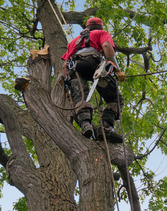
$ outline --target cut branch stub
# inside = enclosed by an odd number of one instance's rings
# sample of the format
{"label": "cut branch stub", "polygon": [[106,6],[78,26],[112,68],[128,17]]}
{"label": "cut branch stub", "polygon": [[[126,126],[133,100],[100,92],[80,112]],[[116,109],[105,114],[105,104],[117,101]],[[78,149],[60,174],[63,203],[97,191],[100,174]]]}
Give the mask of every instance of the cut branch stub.
{"label": "cut branch stub", "polygon": [[[116,144],[108,143],[109,151],[110,153],[111,163],[121,168],[125,168],[126,166],[126,162],[124,152],[124,148],[122,144]],[[134,155],[132,151],[128,148],[126,146],[126,155],[128,166],[131,165],[134,160]]]}
{"label": "cut branch stub", "polygon": [[45,90],[49,92],[51,91],[51,76],[52,68],[51,64],[50,57],[49,55],[40,55],[34,59],[34,61],[32,57],[29,58],[28,63],[28,72],[30,76],[31,76],[38,81]]}
{"label": "cut branch stub", "polygon": [[30,79],[29,79],[25,77],[21,78],[16,78],[15,82],[15,86],[14,87],[16,90],[23,91],[28,87],[30,83]]}

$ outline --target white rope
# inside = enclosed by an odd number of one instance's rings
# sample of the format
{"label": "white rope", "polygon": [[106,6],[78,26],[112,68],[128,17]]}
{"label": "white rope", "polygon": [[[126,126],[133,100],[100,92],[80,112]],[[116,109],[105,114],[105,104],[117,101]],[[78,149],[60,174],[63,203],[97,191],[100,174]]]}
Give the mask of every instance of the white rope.
{"label": "white rope", "polygon": [[52,4],[50,0],[48,0],[49,3],[52,9],[52,10],[56,17],[61,27],[69,41],[70,43],[71,40],[65,30],[56,12],[55,9],[54,9]]}
{"label": "white rope", "polygon": [[62,18],[70,34],[73,39],[74,39],[74,38],[70,30],[64,17],[58,5],[57,4],[56,2],[56,6],[57,5],[59,11]]}

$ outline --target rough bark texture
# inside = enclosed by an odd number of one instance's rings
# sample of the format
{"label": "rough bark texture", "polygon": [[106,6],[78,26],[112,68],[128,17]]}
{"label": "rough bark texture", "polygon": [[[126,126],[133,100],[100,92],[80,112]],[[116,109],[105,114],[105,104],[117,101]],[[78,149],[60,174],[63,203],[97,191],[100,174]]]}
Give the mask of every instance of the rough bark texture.
{"label": "rough bark texture", "polygon": [[[60,210],[58,209],[67,210],[76,210],[76,205],[73,198],[74,189],[76,182],[76,178],[74,173],[71,168],[71,166],[65,155],[62,152],[45,132],[34,120],[28,111],[24,111],[19,107],[16,104],[11,98],[5,95],[0,95],[0,115],[4,123],[10,145],[12,152],[12,154],[7,163],[6,168],[10,184],[18,188],[26,197],[29,209],[30,210]],[[32,140],[37,154],[39,164],[36,165],[40,167],[37,167],[36,168],[28,154],[23,140],[21,134]]]}
{"label": "rough bark texture", "polygon": [[[111,177],[109,169],[107,163],[105,153],[100,147],[93,142],[87,140],[67,121],[62,112],[60,112],[55,105],[51,100],[49,93],[40,85],[39,80],[38,81],[31,77],[31,84],[24,92],[24,98],[27,105],[33,116],[36,120],[44,129],[60,148],[67,156],[70,161],[72,167],[78,178],[80,187],[80,210],[102,210],[100,209],[107,210],[109,206],[112,210],[113,205],[112,194]],[[42,63],[47,64],[47,61]],[[34,64],[31,68],[36,66]],[[35,71],[28,71],[33,73]]]}

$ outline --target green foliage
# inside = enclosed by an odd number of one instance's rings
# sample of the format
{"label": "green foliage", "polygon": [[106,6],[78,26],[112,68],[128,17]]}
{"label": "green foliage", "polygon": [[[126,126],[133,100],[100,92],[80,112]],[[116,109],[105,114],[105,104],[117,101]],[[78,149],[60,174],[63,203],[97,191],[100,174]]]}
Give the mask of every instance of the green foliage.
{"label": "green foliage", "polygon": [[[33,7],[37,4],[28,0],[26,1],[15,1],[11,0],[6,2],[4,1],[0,10],[0,29],[2,29],[0,35],[0,69],[1,67],[0,75],[0,79],[3,88],[12,94],[14,91],[14,81],[17,76],[21,76],[25,75],[26,69],[26,64],[30,49],[34,46],[35,48],[39,48],[42,44],[41,42],[43,38],[43,34],[39,30],[35,30],[33,33],[33,28],[34,22],[36,18],[36,8]],[[15,92],[15,97],[17,96]]]}
{"label": "green foliage", "polygon": [[74,196],[78,196],[80,194],[79,187],[76,187],[75,190],[74,194],[76,195]]}
{"label": "green foliage", "polygon": [[4,181],[7,181],[7,177],[6,172],[4,167],[1,167],[0,170],[0,198],[2,198],[3,197],[2,192],[1,192],[4,185]]}
{"label": "green foliage", "polygon": [[149,203],[149,206],[150,210],[154,211],[161,210],[165,210],[163,211],[167,210],[167,187],[166,189],[167,185],[167,177],[165,177],[165,178],[159,181],[154,188],[154,190],[153,194]]}
{"label": "green foliage", "polygon": [[13,210],[18,211],[28,211],[28,208],[25,197],[23,197],[19,199],[18,202],[14,203]]}
{"label": "green foliage", "polygon": [[34,146],[33,145],[32,141],[26,138],[26,137],[22,137],[24,138],[24,142],[29,153],[34,162],[34,164],[35,162],[38,167],[37,157]]}

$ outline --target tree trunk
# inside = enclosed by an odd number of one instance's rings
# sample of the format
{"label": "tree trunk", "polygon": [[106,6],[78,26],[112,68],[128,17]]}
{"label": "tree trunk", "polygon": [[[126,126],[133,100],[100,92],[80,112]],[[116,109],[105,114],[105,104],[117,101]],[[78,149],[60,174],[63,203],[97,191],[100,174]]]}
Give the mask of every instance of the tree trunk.
{"label": "tree trunk", "polygon": [[[105,152],[98,146],[93,142],[86,139],[76,130],[66,118],[63,114],[55,105],[52,101],[49,94],[43,87],[39,82],[43,80],[36,80],[31,77],[31,81],[30,85],[24,92],[24,98],[25,102],[32,114],[36,121],[40,124],[53,140],[67,156],[76,175],[79,180],[80,194],[80,202],[79,204],[80,210],[107,210],[108,208],[113,209],[113,201],[111,179],[110,171],[108,167]],[[43,62],[41,62],[39,62],[39,58],[35,60],[29,60],[29,73],[34,73],[34,71],[39,71],[35,68],[38,67],[41,69],[39,64],[48,64],[48,62],[44,62],[46,58],[40,57]],[[39,65],[35,65],[36,61]],[[43,69],[46,70],[45,66]]]}
{"label": "tree trunk", "polygon": [[[6,131],[12,153],[6,165],[5,165],[10,184],[18,188],[25,196],[27,200],[28,206],[30,211],[39,211],[46,210],[51,211],[60,210],[76,210],[76,204],[73,198],[74,191],[76,183],[76,177],[74,173],[71,168],[70,164],[63,152],[58,148],[52,140],[45,132],[32,118],[28,111],[24,111],[19,107],[16,104],[11,98],[6,95],[0,95],[0,114],[2,121],[5,126]],[[36,151],[39,163],[35,166],[29,156],[25,147],[21,134],[22,134],[32,140]]]}

